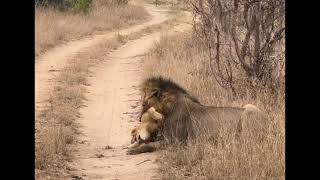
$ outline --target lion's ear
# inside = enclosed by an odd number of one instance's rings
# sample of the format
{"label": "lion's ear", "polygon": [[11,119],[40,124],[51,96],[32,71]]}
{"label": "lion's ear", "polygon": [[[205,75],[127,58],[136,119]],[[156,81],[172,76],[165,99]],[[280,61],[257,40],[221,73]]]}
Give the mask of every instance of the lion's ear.
{"label": "lion's ear", "polygon": [[154,96],[158,98],[159,100],[161,96],[161,92],[160,89],[154,89],[152,92],[152,96]]}
{"label": "lion's ear", "polygon": [[150,107],[148,111],[149,113],[152,117],[154,120],[158,120],[163,119],[163,115],[155,110],[154,107],[151,107],[151,109]]}

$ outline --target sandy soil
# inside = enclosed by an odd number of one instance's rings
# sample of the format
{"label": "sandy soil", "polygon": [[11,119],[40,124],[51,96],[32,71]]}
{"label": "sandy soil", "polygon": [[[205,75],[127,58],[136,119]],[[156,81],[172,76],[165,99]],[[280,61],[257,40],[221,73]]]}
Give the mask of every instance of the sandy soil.
{"label": "sandy soil", "polygon": [[[124,148],[130,144],[130,131],[137,123],[137,115],[139,111],[139,105],[140,96],[138,86],[141,81],[141,59],[143,54],[147,52],[154,42],[160,35],[160,33],[155,33],[128,43],[112,53],[105,62],[92,70],[96,74],[88,80],[91,85],[88,89],[89,93],[86,97],[88,98],[87,107],[81,109],[82,118],[79,121],[83,126],[82,130],[83,134],[80,138],[83,144],[79,144],[76,154],[74,166],[77,175],[85,179],[152,179],[157,167],[154,162],[156,158],[156,153],[147,153],[139,155],[126,155],[126,150]],[[112,147],[112,149],[105,149],[107,145]],[[137,163],[144,162],[140,164]]]}

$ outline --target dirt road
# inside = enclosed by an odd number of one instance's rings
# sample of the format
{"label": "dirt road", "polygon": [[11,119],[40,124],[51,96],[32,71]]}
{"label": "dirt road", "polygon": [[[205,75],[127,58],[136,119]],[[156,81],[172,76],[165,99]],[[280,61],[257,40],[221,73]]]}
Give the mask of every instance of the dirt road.
{"label": "dirt road", "polygon": [[[81,116],[78,121],[81,125],[80,130],[82,133],[79,138],[79,143],[76,144],[74,159],[69,165],[73,179],[119,179],[123,180],[130,179],[157,179],[157,164],[155,163],[157,156],[157,152],[137,155],[127,155],[125,147],[129,145],[130,141],[130,132],[133,127],[138,124],[137,117],[139,110],[139,103],[140,97],[138,86],[141,83],[143,70],[142,63],[142,59],[144,55],[160,37],[162,33],[156,32],[127,43],[118,49],[109,54],[102,63],[90,69],[93,74],[88,80],[90,85],[87,90],[86,99],[86,106],[80,110]],[[36,108],[40,109],[54,85],[54,81],[55,77],[63,67],[67,66],[68,60],[77,53],[102,42],[107,39],[113,37],[117,32],[107,33],[108,34],[99,35],[68,43],[53,49],[41,56],[37,57],[35,69],[36,71]],[[141,30],[149,26],[163,22],[168,19],[166,11],[151,5],[145,5],[145,7],[152,16],[151,21],[123,30],[119,31],[120,34],[125,35]],[[177,25],[172,31],[183,31],[185,25]]]}
{"label": "dirt road", "polygon": [[[156,166],[154,162],[157,153],[148,153],[134,156],[126,155],[126,150],[122,148],[130,144],[130,131],[137,123],[136,116],[139,110],[139,101],[140,97],[138,89],[141,79],[141,55],[147,52],[154,42],[160,35],[160,33],[155,33],[128,43],[112,53],[105,63],[91,70],[96,74],[89,79],[91,86],[87,89],[90,93],[86,96],[88,99],[87,106],[80,111],[83,117],[79,121],[83,128],[83,135],[81,139],[84,143],[78,145],[75,166],[78,175],[86,179],[150,179],[155,174]],[[104,149],[108,144],[113,149]],[[147,161],[139,165],[136,164]]]}
{"label": "dirt road", "polygon": [[149,14],[153,17],[151,20],[145,23],[140,24],[127,29],[122,30],[115,32],[111,32],[88,37],[80,40],[76,40],[56,47],[52,49],[44,54],[36,57],[35,64],[35,96],[36,108],[38,112],[45,104],[44,103],[48,98],[48,96],[54,86],[54,82],[55,78],[61,69],[67,65],[69,60],[79,52],[84,51],[88,48],[98,44],[111,38],[116,36],[116,34],[127,35],[152,25],[161,23],[167,20],[166,10],[159,9],[151,5],[144,5]]}

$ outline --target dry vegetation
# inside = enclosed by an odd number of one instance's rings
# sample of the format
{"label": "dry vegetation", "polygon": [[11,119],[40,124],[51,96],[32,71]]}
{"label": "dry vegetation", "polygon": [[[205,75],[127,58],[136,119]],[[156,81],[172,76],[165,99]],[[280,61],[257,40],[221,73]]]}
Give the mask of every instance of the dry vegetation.
{"label": "dry vegetation", "polygon": [[52,8],[36,8],[35,19],[35,42],[36,56],[44,52],[50,48],[56,45],[69,40],[76,39],[95,33],[98,33],[102,31],[110,31],[131,26],[132,25],[147,20],[149,16],[145,9],[139,6],[127,5],[120,5],[118,6],[105,3],[109,1],[94,1],[92,9],[88,15],[66,11],[62,11]]}
{"label": "dry vegetation", "polygon": [[72,160],[73,142],[77,142],[78,128],[79,124],[77,123],[76,119],[80,117],[79,110],[82,106],[85,99],[86,87],[88,85],[87,78],[90,74],[89,68],[97,63],[101,62],[108,52],[110,50],[118,47],[124,44],[129,40],[137,39],[142,36],[157,31],[170,28],[175,23],[175,19],[171,19],[162,23],[162,24],[150,26],[139,31],[128,35],[124,35],[118,34],[113,38],[103,43],[89,49],[75,56],[68,66],[64,69],[56,80],[57,84],[49,99],[48,106],[39,112],[37,112],[36,125],[36,173],[38,178],[50,175],[52,177],[58,177],[62,178],[64,175],[68,176],[67,171],[61,169],[67,169],[66,161]]}
{"label": "dry vegetation", "polygon": [[187,33],[177,36],[164,36],[149,54],[146,59],[147,67],[146,76],[155,75],[161,75],[165,77],[170,78],[183,86],[192,94],[199,98],[200,102],[207,105],[228,106],[242,106],[248,103],[255,104],[270,116],[270,126],[266,127],[268,130],[268,140],[260,144],[252,144],[249,140],[241,144],[234,142],[230,142],[226,145],[218,144],[218,146],[198,140],[195,144],[184,147],[177,145],[170,145],[163,151],[161,163],[161,174],[163,179],[187,179],[185,178],[197,179],[284,179],[285,139],[284,128],[284,81],[282,77],[282,86],[277,88],[278,93],[273,93],[271,89],[258,90],[256,98],[251,96],[249,89],[245,84],[240,84],[237,88],[246,93],[236,96],[232,92],[221,87],[215,79],[209,67],[209,56],[204,45],[200,39],[192,33]]}
{"label": "dry vegetation", "polygon": [[218,84],[226,89],[231,89],[235,95],[240,89],[238,83],[246,82],[246,86],[254,90],[253,93],[261,88],[265,88],[274,89],[274,93],[279,92],[276,90],[281,84],[281,76],[284,70],[284,54],[285,18],[284,14],[285,10],[285,2],[282,0],[260,0],[256,1],[248,0],[228,0],[224,1],[218,0],[191,1],[194,14],[197,20],[194,24],[195,30],[204,43],[209,55],[210,67],[215,67],[211,69]]}

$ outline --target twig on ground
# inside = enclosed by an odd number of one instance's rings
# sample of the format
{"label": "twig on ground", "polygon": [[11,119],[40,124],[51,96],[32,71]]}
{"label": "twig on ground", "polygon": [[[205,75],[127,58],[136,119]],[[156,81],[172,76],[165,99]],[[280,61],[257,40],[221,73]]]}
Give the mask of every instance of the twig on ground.
{"label": "twig on ground", "polygon": [[146,160],[145,160],[135,165],[139,165],[145,162],[150,161],[152,160],[148,159]]}

